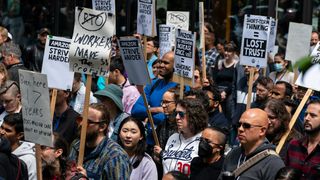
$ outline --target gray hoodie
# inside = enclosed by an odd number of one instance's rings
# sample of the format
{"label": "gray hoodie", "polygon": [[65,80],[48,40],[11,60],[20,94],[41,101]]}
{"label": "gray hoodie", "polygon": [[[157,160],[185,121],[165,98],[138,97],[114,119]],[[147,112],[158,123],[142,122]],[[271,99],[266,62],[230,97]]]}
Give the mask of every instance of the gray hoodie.
{"label": "gray hoodie", "polygon": [[[279,170],[280,169],[285,166],[284,163],[279,156],[271,155],[268,156],[254,165],[241,174],[237,180],[242,180],[246,179],[255,180],[274,180],[276,175]],[[222,170],[222,172],[228,171],[231,172],[233,171],[245,161],[249,159],[258,153],[264,151],[262,150],[271,149],[275,150],[275,146],[269,143],[270,142],[266,139],[255,151],[245,157],[244,152],[242,148],[238,147],[234,149],[229,153],[225,159],[224,164]]]}
{"label": "gray hoodie", "polygon": [[25,142],[21,141],[21,145],[11,153],[15,154],[19,159],[20,159],[24,161],[27,166],[29,180],[36,180],[37,178],[36,157],[35,159],[35,144],[33,143]]}

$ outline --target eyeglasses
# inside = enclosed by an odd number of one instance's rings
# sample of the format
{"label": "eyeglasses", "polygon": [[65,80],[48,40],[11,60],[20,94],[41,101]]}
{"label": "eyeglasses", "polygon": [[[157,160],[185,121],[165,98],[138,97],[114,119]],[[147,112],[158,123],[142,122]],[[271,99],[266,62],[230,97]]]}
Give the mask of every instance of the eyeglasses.
{"label": "eyeglasses", "polygon": [[223,145],[222,144],[218,144],[210,141],[210,140],[206,138],[200,137],[200,141],[204,141],[208,143],[208,144],[212,144],[219,147],[223,147]]}
{"label": "eyeglasses", "polygon": [[196,80],[199,79],[199,76],[194,76],[195,81]]}
{"label": "eyeglasses", "polygon": [[162,102],[161,100],[161,105],[166,105],[171,103],[175,103],[175,101],[167,101],[163,100]]}
{"label": "eyeglasses", "polygon": [[260,125],[254,125],[244,122],[238,122],[237,124],[237,128],[240,128],[241,126],[245,129],[249,129],[255,127],[264,127]]}
{"label": "eyeglasses", "polygon": [[177,115],[178,114],[180,118],[184,118],[186,113],[182,111],[176,111],[174,112],[175,114],[176,117]]}

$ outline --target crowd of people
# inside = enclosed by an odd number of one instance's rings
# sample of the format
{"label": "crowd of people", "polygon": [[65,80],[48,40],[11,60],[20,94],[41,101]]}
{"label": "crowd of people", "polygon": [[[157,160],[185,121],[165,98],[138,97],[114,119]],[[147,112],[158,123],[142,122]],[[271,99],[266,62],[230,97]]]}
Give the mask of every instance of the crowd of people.
{"label": "crowd of people", "polygon": [[[110,63],[108,81],[103,77],[96,77],[90,93],[85,148],[82,166],[76,166],[80,149],[80,137],[86,88],[84,74],[75,73],[72,88],[68,90],[58,90],[52,123],[53,137],[53,147],[41,146],[42,171],[43,179],[111,179],[118,180],[183,179],[200,180],[211,179],[280,179],[320,179],[320,99],[319,92],[314,91],[305,105],[291,131],[288,125],[307,89],[294,85],[294,76],[290,62],[284,58],[285,52],[279,51],[268,63],[268,67],[264,70],[253,67],[240,65],[239,48],[232,42],[216,42],[214,29],[209,23],[205,23],[205,54],[198,53],[195,60],[194,81],[193,86],[181,86],[173,80],[174,70],[174,51],[169,52],[158,58],[159,44],[156,38],[148,38],[146,45],[146,64],[152,82],[143,88],[130,84],[119,50],[114,46]],[[0,78],[0,99],[1,103],[0,126],[0,179],[37,179],[35,144],[24,140],[21,96],[18,73],[19,69],[41,72],[46,37],[52,32],[47,28],[43,28],[38,31],[38,43],[22,49],[12,41],[13,38],[5,27],[0,27],[0,47],[1,51]],[[249,88],[249,72],[253,72],[251,102],[247,101]],[[154,139],[152,125],[148,118],[147,107],[151,112],[158,140]],[[275,151],[285,133],[290,133],[279,153]],[[318,32],[313,32],[309,48],[313,48],[319,37]],[[201,63],[203,54],[206,60],[206,78],[203,78]],[[145,106],[141,91],[145,92],[149,107]],[[139,34],[133,34],[139,38]]]}

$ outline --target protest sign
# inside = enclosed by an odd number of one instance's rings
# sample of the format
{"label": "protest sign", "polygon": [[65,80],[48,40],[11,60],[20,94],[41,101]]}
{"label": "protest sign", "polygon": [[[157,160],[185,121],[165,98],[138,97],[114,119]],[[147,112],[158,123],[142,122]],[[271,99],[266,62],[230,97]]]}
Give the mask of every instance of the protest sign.
{"label": "protest sign", "polygon": [[294,65],[297,60],[298,60],[310,54],[310,39],[312,30],[312,26],[310,25],[290,22],[289,27],[288,39],[286,49],[286,54],[285,58],[286,60],[290,60]]}
{"label": "protest sign", "polygon": [[48,87],[50,88],[54,88],[64,90],[71,90],[72,88],[73,79],[74,73],[69,70],[69,48],[70,42],[71,40],[66,38],[54,36],[48,36],[46,42],[43,60],[42,69],[42,74],[46,74],[48,79]]}
{"label": "protest sign", "polygon": [[199,24],[200,40],[200,44],[199,49],[203,49],[205,47],[204,40],[205,40],[204,35],[205,35],[204,30],[204,4],[203,2],[199,2]]}
{"label": "protest sign", "polygon": [[111,13],[115,15],[116,14],[115,11],[115,0],[92,0],[92,9],[100,11],[104,11],[108,13]]}
{"label": "protest sign", "polygon": [[191,33],[193,32],[177,29],[176,32],[176,44],[174,53],[175,53],[174,59],[175,61],[174,65],[175,71],[174,73],[182,77],[191,78],[193,78],[194,65],[195,47],[195,37],[196,37],[195,33]]}
{"label": "protest sign", "polygon": [[267,66],[267,51],[268,43],[270,28],[270,18],[264,16],[250,15],[245,15],[242,40],[240,58],[240,63],[241,65],[245,65],[262,68]]}
{"label": "protest sign", "polygon": [[115,16],[109,13],[94,10],[80,7],[76,7],[75,14],[75,23],[73,35],[70,46],[70,52],[69,50],[70,58],[70,70],[74,72],[78,72],[88,74],[95,74],[99,76],[106,76],[107,74],[108,61],[112,47],[112,39],[115,32]]}
{"label": "protest sign", "polygon": [[24,136],[26,140],[32,142],[43,145],[52,147],[52,122],[50,118],[49,93],[46,75],[29,71],[19,70],[19,78],[22,101],[22,110],[24,130]]}
{"label": "protest sign", "polygon": [[271,17],[270,32],[268,44],[268,52],[271,53],[273,52],[277,53],[277,51],[275,52],[274,46],[275,46],[276,37],[277,29],[277,20],[276,20],[272,18]]}
{"label": "protest sign", "polygon": [[174,42],[175,35],[173,30],[174,28],[175,27],[171,25],[167,25],[161,24],[159,27],[159,38],[160,58],[162,58],[164,54],[172,50],[174,46],[173,42]]}
{"label": "protest sign", "polygon": [[155,9],[155,0],[138,0],[138,4],[137,23],[137,33],[142,34],[140,35],[148,36],[152,37],[157,36],[156,27],[156,19],[155,14],[156,16]]}
{"label": "protest sign", "polygon": [[189,29],[189,12],[179,11],[167,11],[166,23],[167,25],[171,25],[175,26],[176,29],[182,29],[188,31]]}
{"label": "protest sign", "polygon": [[134,37],[120,37],[120,39],[118,43],[123,61],[129,80],[132,84],[139,85],[145,85],[150,83],[150,79],[145,60],[142,51],[141,43],[140,40]]}

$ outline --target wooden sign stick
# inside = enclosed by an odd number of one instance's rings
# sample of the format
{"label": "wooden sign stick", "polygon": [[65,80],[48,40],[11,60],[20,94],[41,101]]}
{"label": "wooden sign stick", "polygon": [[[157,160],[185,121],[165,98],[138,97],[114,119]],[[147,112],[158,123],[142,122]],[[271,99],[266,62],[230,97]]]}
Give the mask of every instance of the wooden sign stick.
{"label": "wooden sign stick", "polygon": [[276,146],[276,151],[278,154],[281,150],[288,136],[296,121],[299,115],[305,104],[309,98],[312,93],[312,90],[310,89],[308,89],[306,93],[300,103],[298,107],[290,121],[289,126],[289,128],[286,133],[282,136],[277,147]]}
{"label": "wooden sign stick", "polygon": [[299,74],[299,72],[297,68],[294,68],[294,81],[295,83],[298,78]]}
{"label": "wooden sign stick", "polygon": [[144,91],[143,89],[142,94],[142,95],[145,107],[146,107],[148,117],[148,121],[150,122],[152,130],[153,137],[156,145],[159,146],[160,146],[160,144],[155,130],[153,118],[151,113],[149,107],[145,92]]}
{"label": "wooden sign stick", "polygon": [[92,80],[92,75],[87,75],[86,90],[85,95],[85,99],[83,111],[83,118],[81,123],[82,129],[81,127],[80,144],[80,148],[78,158],[78,166],[82,166],[83,164],[84,152],[86,139],[87,123],[88,113],[89,103],[90,95]]}
{"label": "wooden sign stick", "polygon": [[41,153],[41,149],[39,144],[35,144],[36,152],[35,151],[36,158],[37,174],[37,178],[38,180],[42,180],[42,164]]}
{"label": "wooden sign stick", "polygon": [[248,87],[247,102],[246,106],[246,110],[250,109],[251,105],[252,94],[253,84],[254,70],[252,67],[250,70],[249,78]]}
{"label": "wooden sign stick", "polygon": [[52,89],[52,93],[51,97],[50,106],[51,119],[53,120],[55,108],[57,93],[57,89],[53,88],[55,89]]}
{"label": "wooden sign stick", "polygon": [[179,77],[180,86],[179,93],[179,99],[183,99],[184,91],[184,78],[180,76]]}
{"label": "wooden sign stick", "polygon": [[147,36],[144,36],[143,34],[143,46],[144,44],[143,48],[143,52],[146,62],[148,61],[147,56],[147,50],[146,52],[147,44]]}

